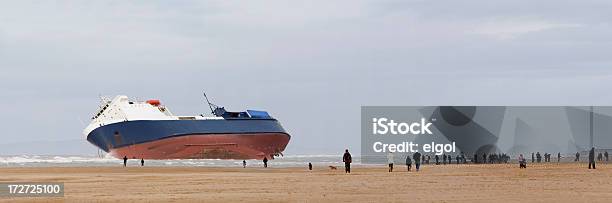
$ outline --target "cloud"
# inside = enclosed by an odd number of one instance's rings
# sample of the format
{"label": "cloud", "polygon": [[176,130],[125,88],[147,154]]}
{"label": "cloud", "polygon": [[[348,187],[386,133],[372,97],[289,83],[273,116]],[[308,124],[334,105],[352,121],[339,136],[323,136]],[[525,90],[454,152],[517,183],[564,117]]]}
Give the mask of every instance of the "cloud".
{"label": "cloud", "polygon": [[582,27],[583,25],[580,24],[552,22],[543,20],[521,19],[493,19],[476,25],[469,32],[471,33],[483,35],[494,38],[504,40],[510,39],[514,39],[523,35],[532,33],[558,29],[566,29]]}
{"label": "cloud", "polygon": [[[307,152],[312,145],[333,150],[359,146],[359,106],[366,105],[499,104],[587,104],[597,101],[604,104],[612,102],[612,96],[601,94],[610,83],[612,28],[607,20],[612,18],[608,4],[602,1],[558,2],[553,0],[535,1],[462,1],[346,0],[334,1],[312,0],[231,1],[225,0],[197,1],[4,1],[0,9],[0,89],[4,96],[0,105],[11,107],[0,116],[0,122],[12,127],[7,129],[1,138],[16,141],[73,139],[82,137],[76,117],[87,118],[96,109],[98,95],[124,94],[143,98],[156,97],[169,104],[174,113],[190,115],[208,111],[200,96],[203,89],[219,104],[235,110],[254,107],[268,110],[282,121],[285,127],[294,134],[289,150],[295,152]],[[344,117],[325,116],[331,112]]]}

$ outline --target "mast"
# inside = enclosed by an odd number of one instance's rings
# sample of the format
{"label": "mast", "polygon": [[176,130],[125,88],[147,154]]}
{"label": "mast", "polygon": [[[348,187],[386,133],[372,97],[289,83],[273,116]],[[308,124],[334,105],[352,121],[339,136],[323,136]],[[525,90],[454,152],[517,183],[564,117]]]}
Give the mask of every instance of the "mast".
{"label": "mast", "polygon": [[213,105],[214,104],[210,103],[209,98],[208,100],[207,96],[205,92],[203,93],[205,98],[207,102],[207,104],[208,104],[212,114],[215,115],[215,113],[212,107]]}

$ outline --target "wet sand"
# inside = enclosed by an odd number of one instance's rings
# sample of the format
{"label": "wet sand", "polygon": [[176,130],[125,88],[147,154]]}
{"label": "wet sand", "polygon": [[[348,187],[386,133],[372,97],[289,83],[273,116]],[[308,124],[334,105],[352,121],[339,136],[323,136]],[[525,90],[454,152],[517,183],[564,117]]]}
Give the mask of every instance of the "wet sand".
{"label": "wet sand", "polygon": [[215,202],[223,201],[272,202],[344,202],[348,201],[369,202],[393,202],[422,200],[419,202],[448,201],[473,202],[507,202],[511,201],[544,202],[612,202],[612,165],[599,164],[597,170],[588,170],[586,163],[551,163],[549,164],[529,164],[527,169],[519,169],[516,164],[478,165],[458,165],[424,166],[420,172],[406,172],[404,166],[396,167],[396,172],[388,173],[386,167],[355,167],[350,175],[344,174],[341,167],[334,171],[326,167],[317,167],[312,171],[308,171],[304,168],[211,168],[181,167],[67,167],[31,168],[0,168],[0,182],[65,182],[65,198],[0,198],[0,201],[115,201],[168,202],[198,201]]}

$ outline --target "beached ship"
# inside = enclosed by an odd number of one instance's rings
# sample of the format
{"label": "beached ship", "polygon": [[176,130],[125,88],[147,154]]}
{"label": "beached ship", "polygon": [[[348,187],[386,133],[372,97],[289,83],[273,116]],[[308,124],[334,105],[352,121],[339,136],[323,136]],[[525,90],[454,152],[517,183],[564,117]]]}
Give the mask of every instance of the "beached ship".
{"label": "beached ship", "polygon": [[113,100],[102,99],[102,104],[93,116],[91,122],[84,131],[88,141],[102,150],[117,158],[172,159],[262,159],[266,157],[270,159],[282,154],[290,139],[290,135],[284,130],[279,121],[272,117],[265,111],[248,110],[243,112],[230,112],[207,101],[213,116],[175,116],[158,100],[137,101],[131,100],[126,96],[116,96]]}

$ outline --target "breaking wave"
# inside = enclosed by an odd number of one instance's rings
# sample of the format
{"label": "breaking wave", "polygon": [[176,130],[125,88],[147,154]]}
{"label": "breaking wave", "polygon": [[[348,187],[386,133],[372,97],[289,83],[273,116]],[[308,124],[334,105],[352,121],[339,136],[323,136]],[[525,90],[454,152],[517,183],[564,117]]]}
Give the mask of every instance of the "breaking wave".
{"label": "breaking wave", "polygon": [[[35,155],[15,155],[11,156],[0,156],[0,167],[73,167],[77,166],[82,167],[111,166],[121,166],[123,161],[107,155],[103,157],[89,156],[73,156]],[[341,155],[286,155],[283,157],[278,157],[270,161],[269,165],[273,167],[304,167],[311,163],[314,165],[325,166],[331,165],[340,166],[343,164]],[[172,159],[170,160],[145,160],[145,166],[175,167],[179,166],[190,167],[242,167],[242,160],[199,159]],[[246,160],[249,167],[259,167],[264,165],[261,160]],[[129,160],[128,165],[140,165],[140,160]],[[355,163],[359,163],[359,157],[353,157]]]}

